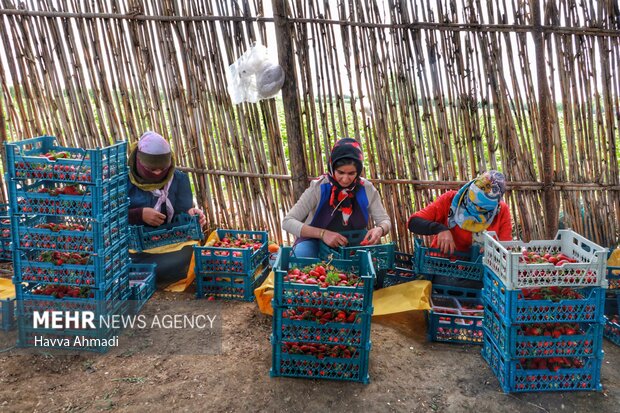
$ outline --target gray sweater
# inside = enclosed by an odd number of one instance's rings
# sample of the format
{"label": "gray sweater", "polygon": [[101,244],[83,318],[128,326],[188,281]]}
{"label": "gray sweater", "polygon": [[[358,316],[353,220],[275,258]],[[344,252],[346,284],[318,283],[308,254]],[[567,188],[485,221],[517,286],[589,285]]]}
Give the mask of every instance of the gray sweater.
{"label": "gray sweater", "polygon": [[[324,176],[311,182],[309,187],[302,195],[298,201],[283,219],[281,228],[299,238],[304,224],[310,225],[315,214],[320,201],[321,193],[320,186],[329,180]],[[381,202],[379,194],[376,188],[368,181],[361,177],[369,203],[368,207],[369,217],[374,226],[382,226],[385,235],[390,231],[391,227],[390,219],[384,207]]]}

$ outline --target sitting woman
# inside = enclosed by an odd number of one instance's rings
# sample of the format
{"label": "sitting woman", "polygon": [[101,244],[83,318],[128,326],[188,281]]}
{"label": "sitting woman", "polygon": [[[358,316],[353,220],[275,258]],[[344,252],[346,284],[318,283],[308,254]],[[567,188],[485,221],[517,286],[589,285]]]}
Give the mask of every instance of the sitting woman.
{"label": "sitting woman", "polygon": [[[198,215],[201,227],[207,222],[202,210],[193,207],[193,197],[188,176],[184,173],[175,169],[174,160],[169,143],[159,134],[150,131],[144,133],[129,155],[129,173],[128,194],[130,199],[129,212],[129,225],[143,225],[154,227],[170,223],[178,214],[185,213],[192,215]],[[140,253],[130,254],[133,263],[157,263],[156,275],[158,283],[169,284],[186,276],[193,253],[192,245],[196,242],[184,242],[170,246],[166,246],[164,250],[157,248]]]}
{"label": "sitting woman", "polygon": [[345,138],[339,140],[332,149],[329,161],[329,173],[311,182],[309,187],[294,206],[284,218],[282,224],[283,229],[297,237],[294,247],[294,251],[297,257],[318,257],[320,241],[333,248],[347,245],[348,239],[340,233],[345,231],[366,230],[371,219],[374,227],[367,232],[363,244],[374,245],[391,230],[391,225],[389,217],[381,202],[379,193],[370,182],[360,176],[363,168],[363,154],[359,142],[351,138]]}
{"label": "sitting woman", "polygon": [[[505,178],[503,174],[493,169],[482,174],[466,184],[457,191],[449,191],[443,194],[427,207],[411,215],[408,221],[408,227],[411,232],[418,235],[434,235],[431,247],[439,249],[443,254],[450,255],[455,251],[469,252],[473,243],[482,244],[481,235],[484,230],[495,231],[500,241],[512,241],[512,227],[511,216],[508,206],[502,199],[505,192]],[[478,287],[482,285],[478,282],[468,282],[456,283],[449,277],[436,277],[432,281],[439,284]]]}

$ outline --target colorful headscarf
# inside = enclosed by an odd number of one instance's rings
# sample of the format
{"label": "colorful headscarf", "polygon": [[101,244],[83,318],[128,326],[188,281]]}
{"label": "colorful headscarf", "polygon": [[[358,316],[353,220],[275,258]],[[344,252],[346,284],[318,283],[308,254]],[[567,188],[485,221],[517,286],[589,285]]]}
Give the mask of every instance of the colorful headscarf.
{"label": "colorful headscarf", "polygon": [[[332,190],[329,201],[329,205],[336,211],[337,210],[342,212],[344,226],[348,225],[348,221],[353,212],[353,200],[356,192],[361,185],[360,175],[363,168],[363,154],[360,143],[356,140],[352,138],[343,138],[336,142],[331,152],[329,160],[329,171],[328,178],[332,186]],[[349,187],[343,188],[337,181],[334,176],[335,171],[334,164],[343,159],[351,159],[357,170],[357,175],[355,179]]]}
{"label": "colorful headscarf", "polygon": [[448,217],[448,227],[452,228],[457,225],[465,230],[476,233],[481,232],[488,228],[499,211],[500,207],[500,201],[506,189],[505,176],[500,172],[493,170],[482,173],[482,174],[462,187],[453,198]]}

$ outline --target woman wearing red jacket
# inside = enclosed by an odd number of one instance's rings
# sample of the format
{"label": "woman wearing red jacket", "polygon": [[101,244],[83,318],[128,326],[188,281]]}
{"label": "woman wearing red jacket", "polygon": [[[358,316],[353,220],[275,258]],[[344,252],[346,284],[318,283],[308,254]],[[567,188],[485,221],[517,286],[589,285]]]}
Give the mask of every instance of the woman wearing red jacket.
{"label": "woman wearing red jacket", "polygon": [[427,207],[411,215],[408,221],[408,227],[411,232],[418,235],[435,235],[431,247],[437,248],[444,254],[451,254],[455,251],[469,252],[473,242],[482,244],[481,235],[484,230],[495,231],[500,241],[507,241],[512,240],[512,227],[511,216],[508,206],[502,199],[505,192],[505,176],[494,169],[483,173],[473,180],[469,182],[457,191],[450,191],[443,194]]}

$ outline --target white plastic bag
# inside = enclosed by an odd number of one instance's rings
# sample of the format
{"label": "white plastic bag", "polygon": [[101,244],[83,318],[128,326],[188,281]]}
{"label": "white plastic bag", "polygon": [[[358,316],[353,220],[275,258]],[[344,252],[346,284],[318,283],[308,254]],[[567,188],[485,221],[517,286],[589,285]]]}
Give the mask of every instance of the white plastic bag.
{"label": "white plastic bag", "polygon": [[275,96],[281,88],[284,82],[284,73],[282,69],[266,47],[257,43],[242,55],[239,59],[229,66],[227,73],[228,89],[233,104],[238,104],[244,102],[254,103]]}

